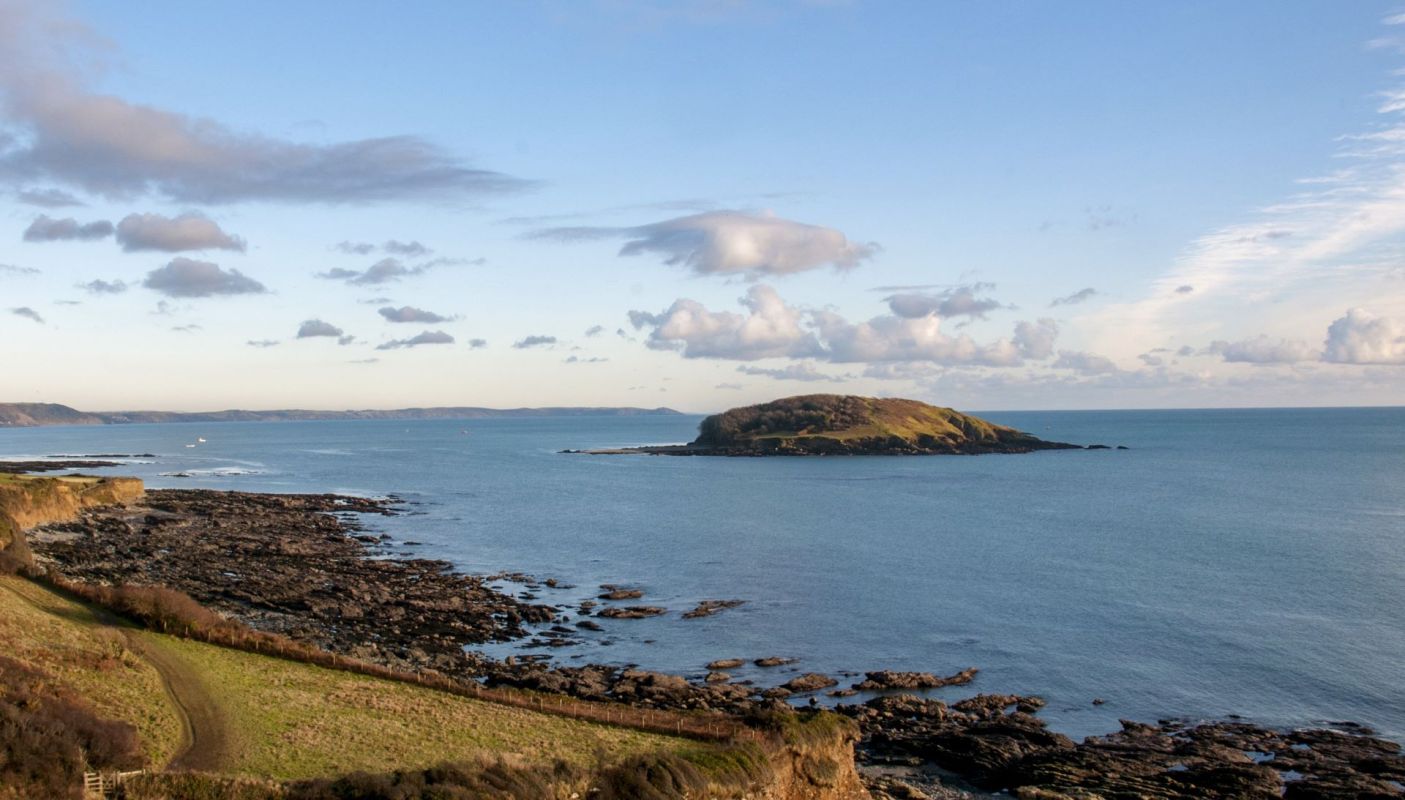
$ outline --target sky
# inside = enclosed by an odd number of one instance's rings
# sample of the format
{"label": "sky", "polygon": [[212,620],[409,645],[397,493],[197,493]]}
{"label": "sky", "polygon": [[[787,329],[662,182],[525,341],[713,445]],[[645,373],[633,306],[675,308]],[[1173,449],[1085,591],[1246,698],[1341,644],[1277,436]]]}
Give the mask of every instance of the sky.
{"label": "sky", "polygon": [[667,407],[700,413],[812,391],[902,396],[970,410],[1405,405],[1405,4],[1377,2],[865,2],[861,0],[543,0],[515,3],[295,3],[254,15],[246,3],[0,0],[0,337],[0,401],[65,403],[84,410],[577,405]]}

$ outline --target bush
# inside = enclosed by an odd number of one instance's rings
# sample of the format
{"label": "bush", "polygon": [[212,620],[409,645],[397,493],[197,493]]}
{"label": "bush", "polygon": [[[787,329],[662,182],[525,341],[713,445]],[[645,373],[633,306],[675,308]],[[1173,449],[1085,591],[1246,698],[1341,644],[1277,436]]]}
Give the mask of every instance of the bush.
{"label": "bush", "polygon": [[49,676],[8,657],[0,656],[0,800],[27,798],[80,798],[84,770],[125,770],[139,768],[143,762],[136,729],[127,723],[99,718],[82,699],[55,687]]}

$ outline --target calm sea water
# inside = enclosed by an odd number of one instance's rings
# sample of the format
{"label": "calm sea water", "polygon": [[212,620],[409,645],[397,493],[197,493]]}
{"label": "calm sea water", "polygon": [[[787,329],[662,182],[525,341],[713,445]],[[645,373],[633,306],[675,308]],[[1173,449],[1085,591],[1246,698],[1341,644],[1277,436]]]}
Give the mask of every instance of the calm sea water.
{"label": "calm sea water", "polygon": [[[1055,440],[1129,445],[1128,451],[1054,452],[1018,456],[734,459],[559,455],[560,449],[687,441],[698,417],[580,418],[513,420],[185,424],[0,430],[0,456],[153,452],[159,457],[112,471],[143,476],[151,486],[396,494],[413,502],[414,514],[373,523],[398,539],[425,543],[396,552],[446,558],[470,573],[518,570],[575,584],[574,589],[544,591],[542,602],[577,602],[605,583],[630,583],[675,613],[656,619],[610,622],[579,647],[550,652],[559,662],[606,661],[695,674],[716,657],[794,656],[797,669],[834,673],[884,668],[953,672],[970,665],[982,668],[975,685],[936,693],[951,698],[979,691],[1042,694],[1052,726],[1078,736],[1116,728],[1117,720],[1236,715],[1274,726],[1352,719],[1405,738],[1405,408],[1138,412],[1007,412],[985,416]],[[748,604],[707,619],[683,621],[678,614],[702,598],[740,598]],[[779,683],[787,674],[743,668],[736,676]]]}

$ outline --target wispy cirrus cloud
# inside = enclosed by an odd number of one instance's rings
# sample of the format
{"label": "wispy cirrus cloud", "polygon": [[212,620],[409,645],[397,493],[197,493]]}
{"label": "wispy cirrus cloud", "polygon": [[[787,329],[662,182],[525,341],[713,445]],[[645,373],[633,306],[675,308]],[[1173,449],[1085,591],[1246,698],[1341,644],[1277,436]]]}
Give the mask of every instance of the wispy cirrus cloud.
{"label": "wispy cirrus cloud", "polygon": [[880,249],[876,243],[854,243],[836,229],[784,219],[771,214],[721,209],[634,227],[561,227],[540,229],[526,234],[529,239],[568,242],[623,238],[619,256],[651,254],[661,257],[666,264],[685,267],[700,275],[740,274],[752,277],[790,274],[828,266],[838,269],[852,269],[875,255]]}
{"label": "wispy cirrus cloud", "polygon": [[128,284],[121,280],[108,281],[101,279],[96,279],[85,283],[78,284],[78,288],[83,289],[91,294],[100,295],[112,295],[125,293],[130,288]]}
{"label": "wispy cirrus cloud", "polygon": [[441,266],[464,264],[482,264],[484,259],[467,260],[461,259],[440,258],[412,266],[396,258],[388,257],[380,260],[363,270],[354,270],[342,268],[334,268],[321,273],[317,273],[316,277],[331,280],[341,280],[349,285],[358,286],[378,285],[395,282],[410,277],[417,276]]}
{"label": "wispy cirrus cloud", "polygon": [[50,188],[48,189],[26,189],[17,191],[15,195],[19,202],[36,207],[52,209],[70,207],[79,207],[87,205],[82,200],[70,193],[57,189]]}

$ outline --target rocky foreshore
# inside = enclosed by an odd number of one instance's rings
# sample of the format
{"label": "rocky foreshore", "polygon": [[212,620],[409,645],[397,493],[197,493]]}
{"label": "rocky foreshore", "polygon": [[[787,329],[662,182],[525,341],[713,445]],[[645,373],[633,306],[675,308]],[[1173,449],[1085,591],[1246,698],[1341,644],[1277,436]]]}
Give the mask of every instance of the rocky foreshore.
{"label": "rocky foreshore", "polygon": [[[982,694],[951,704],[911,693],[971,683],[978,673],[972,668],[948,676],[875,670],[846,686],[822,673],[779,671],[772,687],[734,680],[727,670],[746,665],[774,669],[794,662],[784,656],[714,658],[696,679],[607,664],[553,667],[532,656],[497,661],[465,651],[463,646],[532,636],[539,645],[568,645],[581,630],[599,631],[598,617],[608,624],[665,610],[636,604],[644,592],[614,585],[576,607],[527,603],[558,582],[517,575],[496,576],[527,585],[528,592],[517,598],[491,588],[490,578],[457,574],[446,561],[385,557],[388,536],[368,532],[359,521],[364,514],[395,514],[397,501],[322,495],[277,495],[197,490],[158,490],[134,506],[84,510],[80,519],[31,531],[33,548],[41,560],[74,580],[161,585],[183,590],[202,603],[262,630],[281,633],[329,650],[396,667],[435,670],[468,679],[647,707],[725,711],[748,716],[788,702],[879,693],[866,702],[836,707],[862,727],[860,761],[870,768],[877,797],[962,797],[965,788],[1035,800],[1115,798],[1401,798],[1405,761],[1397,744],[1345,723],[1328,730],[1275,731],[1240,722],[1125,724],[1120,732],[1076,742],[1046,727],[1040,698]],[[728,609],[739,601],[701,601],[695,611]]]}

